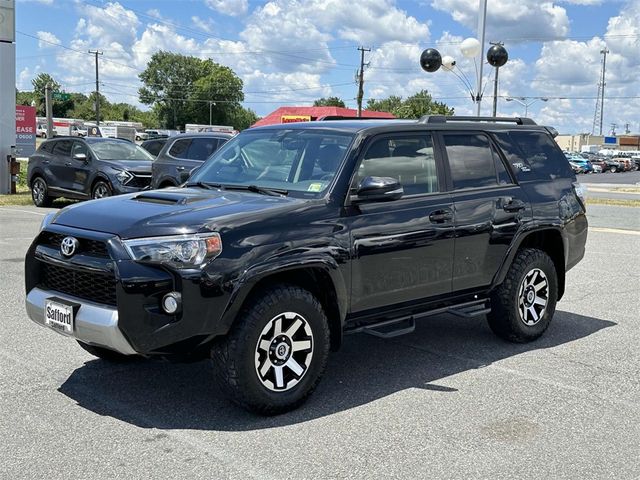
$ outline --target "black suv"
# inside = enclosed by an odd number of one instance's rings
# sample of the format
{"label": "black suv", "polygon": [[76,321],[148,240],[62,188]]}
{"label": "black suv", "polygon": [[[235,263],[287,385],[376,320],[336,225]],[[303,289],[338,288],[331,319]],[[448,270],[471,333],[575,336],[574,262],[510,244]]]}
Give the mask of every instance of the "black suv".
{"label": "black suv", "polygon": [[27,180],[30,187],[34,204],[40,207],[49,206],[54,198],[61,197],[74,199],[101,198],[119,194],[136,192],[150,185],[152,156],[146,151],[132,143],[122,139],[88,137],[82,139],[75,137],[57,137],[42,143],[34,155],[29,158],[28,165]]}
{"label": "black suv", "polygon": [[152,188],[163,188],[177,186],[185,182],[189,176],[191,171],[197,168],[219,148],[233,136],[229,134],[219,133],[189,133],[174,136],[168,139],[154,162],[152,170]]}
{"label": "black suv", "polygon": [[346,333],[362,332],[386,338],[413,331],[417,319],[446,312],[465,317],[485,316],[496,335],[513,342],[535,341],[547,328],[565,289],[565,273],[583,257],[587,233],[585,206],[573,172],[548,130],[527,119],[490,119],[432,116],[419,121],[348,121],[300,123],[249,129],[229,141],[194,174],[183,188],[142,192],[69,207],[47,217],[26,256],[26,309],[31,320],[77,340],[84,349],[105,360],[122,361],[129,357],[212,358],[216,378],[236,403],[262,414],[280,413],[300,405],[317,384],[325,368],[329,351],[338,349]]}

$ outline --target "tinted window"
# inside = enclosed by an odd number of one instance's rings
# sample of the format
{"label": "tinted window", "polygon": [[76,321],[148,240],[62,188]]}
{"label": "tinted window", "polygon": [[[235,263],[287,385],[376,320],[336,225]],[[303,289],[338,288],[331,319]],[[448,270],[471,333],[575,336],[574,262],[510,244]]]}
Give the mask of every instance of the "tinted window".
{"label": "tinted window", "polygon": [[68,140],[62,140],[56,142],[53,150],[53,154],[68,157],[70,157],[72,145],[72,142]]}
{"label": "tinted window", "polygon": [[41,150],[48,153],[52,153],[55,142],[44,142],[46,143],[42,143],[38,150]]}
{"label": "tinted window", "polygon": [[454,189],[476,188],[497,185],[495,164],[489,139],[481,134],[444,134],[444,140]]}
{"label": "tinted window", "polygon": [[195,138],[191,140],[191,141],[186,158],[194,160],[204,160],[208,158],[217,148],[218,142],[218,138]]}
{"label": "tinted window", "polygon": [[163,148],[165,142],[155,141],[153,142],[145,143],[144,148],[151,154],[155,156],[157,156],[162,149],[162,146]]}
{"label": "tinted window", "polygon": [[191,144],[191,139],[182,139],[177,141],[170,147],[169,154],[175,158],[187,158],[187,152],[189,148],[190,142]]}
{"label": "tinted window", "polygon": [[550,179],[561,177],[566,177],[570,178],[574,176],[567,159],[550,136],[543,132],[522,131],[496,132],[495,137],[511,166],[518,180],[530,180],[535,178]]}
{"label": "tinted window", "polygon": [[406,195],[424,194],[438,191],[438,184],[435,160],[433,150],[433,143],[430,135],[397,136],[382,137],[374,141],[367,150],[359,167],[356,178],[356,186],[363,179],[368,176],[389,177],[397,179],[402,185]]}

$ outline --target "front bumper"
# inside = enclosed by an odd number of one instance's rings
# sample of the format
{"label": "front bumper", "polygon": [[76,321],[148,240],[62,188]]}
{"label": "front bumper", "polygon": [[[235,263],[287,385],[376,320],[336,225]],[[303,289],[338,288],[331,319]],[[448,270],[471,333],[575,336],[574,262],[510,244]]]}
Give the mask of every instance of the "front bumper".
{"label": "front bumper", "polygon": [[44,321],[45,300],[53,296],[72,303],[80,303],[80,307],[75,315],[73,335],[66,335],[61,332],[56,331],[66,336],[71,336],[85,343],[110,349],[125,355],[133,355],[137,353],[119,329],[118,324],[118,313],[116,309],[103,305],[79,299],[56,292],[51,292],[34,287],[28,294],[26,300],[26,308],[29,318],[36,323],[46,328]]}

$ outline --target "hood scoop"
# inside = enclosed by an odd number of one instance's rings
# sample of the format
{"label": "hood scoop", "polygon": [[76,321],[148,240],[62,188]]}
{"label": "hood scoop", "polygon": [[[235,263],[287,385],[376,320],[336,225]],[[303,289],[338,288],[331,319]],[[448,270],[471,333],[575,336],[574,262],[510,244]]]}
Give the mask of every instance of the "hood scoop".
{"label": "hood scoop", "polygon": [[189,194],[185,192],[178,192],[174,190],[168,190],[166,191],[149,191],[141,193],[131,198],[132,200],[140,202],[167,205],[184,205],[212,198],[209,196],[198,194]]}

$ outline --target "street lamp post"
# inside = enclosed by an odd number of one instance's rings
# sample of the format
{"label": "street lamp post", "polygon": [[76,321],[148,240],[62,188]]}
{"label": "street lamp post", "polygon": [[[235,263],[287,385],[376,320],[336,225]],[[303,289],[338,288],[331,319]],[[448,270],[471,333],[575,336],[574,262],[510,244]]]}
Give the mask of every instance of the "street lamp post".
{"label": "street lamp post", "polygon": [[[539,101],[547,102],[549,98],[541,97],[508,97],[505,99],[507,102],[514,101],[525,107],[525,118],[528,114],[528,107]],[[531,101],[527,103],[527,99],[531,99]]]}

